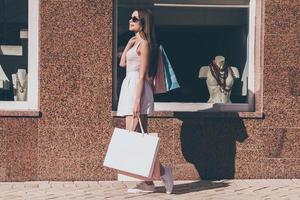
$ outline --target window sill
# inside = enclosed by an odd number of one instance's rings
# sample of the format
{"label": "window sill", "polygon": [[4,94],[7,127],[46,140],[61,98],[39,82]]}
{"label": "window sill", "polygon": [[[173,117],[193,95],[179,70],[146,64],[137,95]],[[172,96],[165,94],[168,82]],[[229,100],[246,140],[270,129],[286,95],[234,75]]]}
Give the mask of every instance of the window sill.
{"label": "window sill", "polygon": [[[199,112],[201,111],[195,112],[185,112],[179,111],[181,112],[167,111],[155,111],[153,114],[149,115],[149,118],[233,118],[252,119],[261,119],[265,118],[263,112]],[[116,115],[116,111],[112,111],[111,114],[112,117],[121,117]]]}
{"label": "window sill", "polygon": [[20,110],[6,111],[2,110],[2,112],[0,109],[0,117],[39,117],[41,116],[41,112],[38,110]]}
{"label": "window sill", "polygon": [[[169,103],[155,102],[155,112],[151,115],[148,116],[151,118],[159,117],[172,118],[252,118],[261,119],[265,117],[262,111],[250,111],[250,104],[224,104],[202,103]],[[112,111],[111,115],[117,118],[116,111]]]}

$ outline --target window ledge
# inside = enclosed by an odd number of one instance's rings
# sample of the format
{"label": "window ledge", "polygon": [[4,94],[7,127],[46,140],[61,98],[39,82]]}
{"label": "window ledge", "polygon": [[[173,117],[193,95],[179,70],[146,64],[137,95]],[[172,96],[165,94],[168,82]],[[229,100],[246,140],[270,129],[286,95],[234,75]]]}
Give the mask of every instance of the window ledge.
{"label": "window ledge", "polygon": [[[254,112],[203,112],[199,111],[195,112],[185,112],[179,111],[181,112],[173,111],[155,111],[153,114],[149,115],[149,118],[237,118],[248,119],[246,118],[253,119],[261,119],[265,118],[263,112],[258,112],[260,111]],[[112,117],[120,117],[116,115],[117,111],[112,111],[111,114]]]}
{"label": "window ledge", "polygon": [[0,110],[0,117],[39,117],[41,116],[41,112],[38,110],[20,110],[6,111]]}
{"label": "window ledge", "polygon": [[[163,102],[155,102],[154,107],[155,112],[148,117],[152,117],[181,118],[253,118],[260,119],[265,117],[262,111],[251,111],[251,105],[246,103],[242,104],[234,103],[235,104],[230,103],[226,104],[216,103],[181,103],[167,102],[169,103]],[[116,111],[112,111],[111,115],[117,118]]]}

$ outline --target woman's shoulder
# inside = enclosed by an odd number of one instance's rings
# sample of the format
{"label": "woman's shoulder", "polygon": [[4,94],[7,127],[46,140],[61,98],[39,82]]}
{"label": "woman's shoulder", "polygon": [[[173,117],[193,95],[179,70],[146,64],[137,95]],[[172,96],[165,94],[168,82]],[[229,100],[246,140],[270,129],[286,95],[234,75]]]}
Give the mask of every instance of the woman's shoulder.
{"label": "woman's shoulder", "polygon": [[130,38],[129,41],[131,41],[136,40],[136,36],[134,36]]}
{"label": "woman's shoulder", "polygon": [[147,44],[147,46],[149,42],[145,39],[141,38],[140,42],[144,44]]}
{"label": "woman's shoulder", "polygon": [[149,48],[149,42],[147,40],[143,39],[142,38],[139,42],[139,45],[144,48]]}

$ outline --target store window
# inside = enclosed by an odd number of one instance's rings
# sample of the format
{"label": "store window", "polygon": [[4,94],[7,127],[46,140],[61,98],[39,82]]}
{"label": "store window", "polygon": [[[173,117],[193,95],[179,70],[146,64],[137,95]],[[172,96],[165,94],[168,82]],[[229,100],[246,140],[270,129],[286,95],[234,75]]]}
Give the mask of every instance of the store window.
{"label": "store window", "polygon": [[[154,17],[156,29],[156,36],[159,44],[163,46],[175,72],[180,88],[176,89],[164,94],[155,95],[155,111],[230,111],[234,112],[243,111],[254,111],[254,50],[255,28],[255,0],[171,0],[115,0],[114,64],[113,110],[116,110],[117,102],[121,84],[126,72],[124,68],[118,67],[119,59],[118,55],[122,52],[129,38],[134,34],[128,31],[128,18],[135,8],[147,8],[151,10]],[[216,66],[213,61],[218,63]]]}
{"label": "store window", "polygon": [[38,109],[38,16],[39,0],[0,0],[0,79],[0,111],[13,111],[24,110],[29,111]]}

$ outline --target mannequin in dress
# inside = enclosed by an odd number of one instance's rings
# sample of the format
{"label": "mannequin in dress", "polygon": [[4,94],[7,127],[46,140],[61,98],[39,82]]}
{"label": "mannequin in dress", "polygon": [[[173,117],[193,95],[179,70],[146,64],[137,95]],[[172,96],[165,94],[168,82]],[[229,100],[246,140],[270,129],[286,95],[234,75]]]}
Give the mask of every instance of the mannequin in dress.
{"label": "mannequin in dress", "polygon": [[206,78],[206,81],[210,96],[208,103],[231,103],[230,97],[231,93],[231,90],[234,83],[234,79],[238,79],[240,75],[238,69],[235,67],[229,66],[227,67],[225,63],[225,58],[222,56],[216,56],[212,63],[208,66],[204,66],[200,68],[199,75],[199,79]]}
{"label": "mannequin in dress", "polygon": [[26,70],[24,69],[18,69],[17,73],[16,74],[12,74],[12,78],[13,82],[15,101],[26,101],[27,99],[27,77]]}

